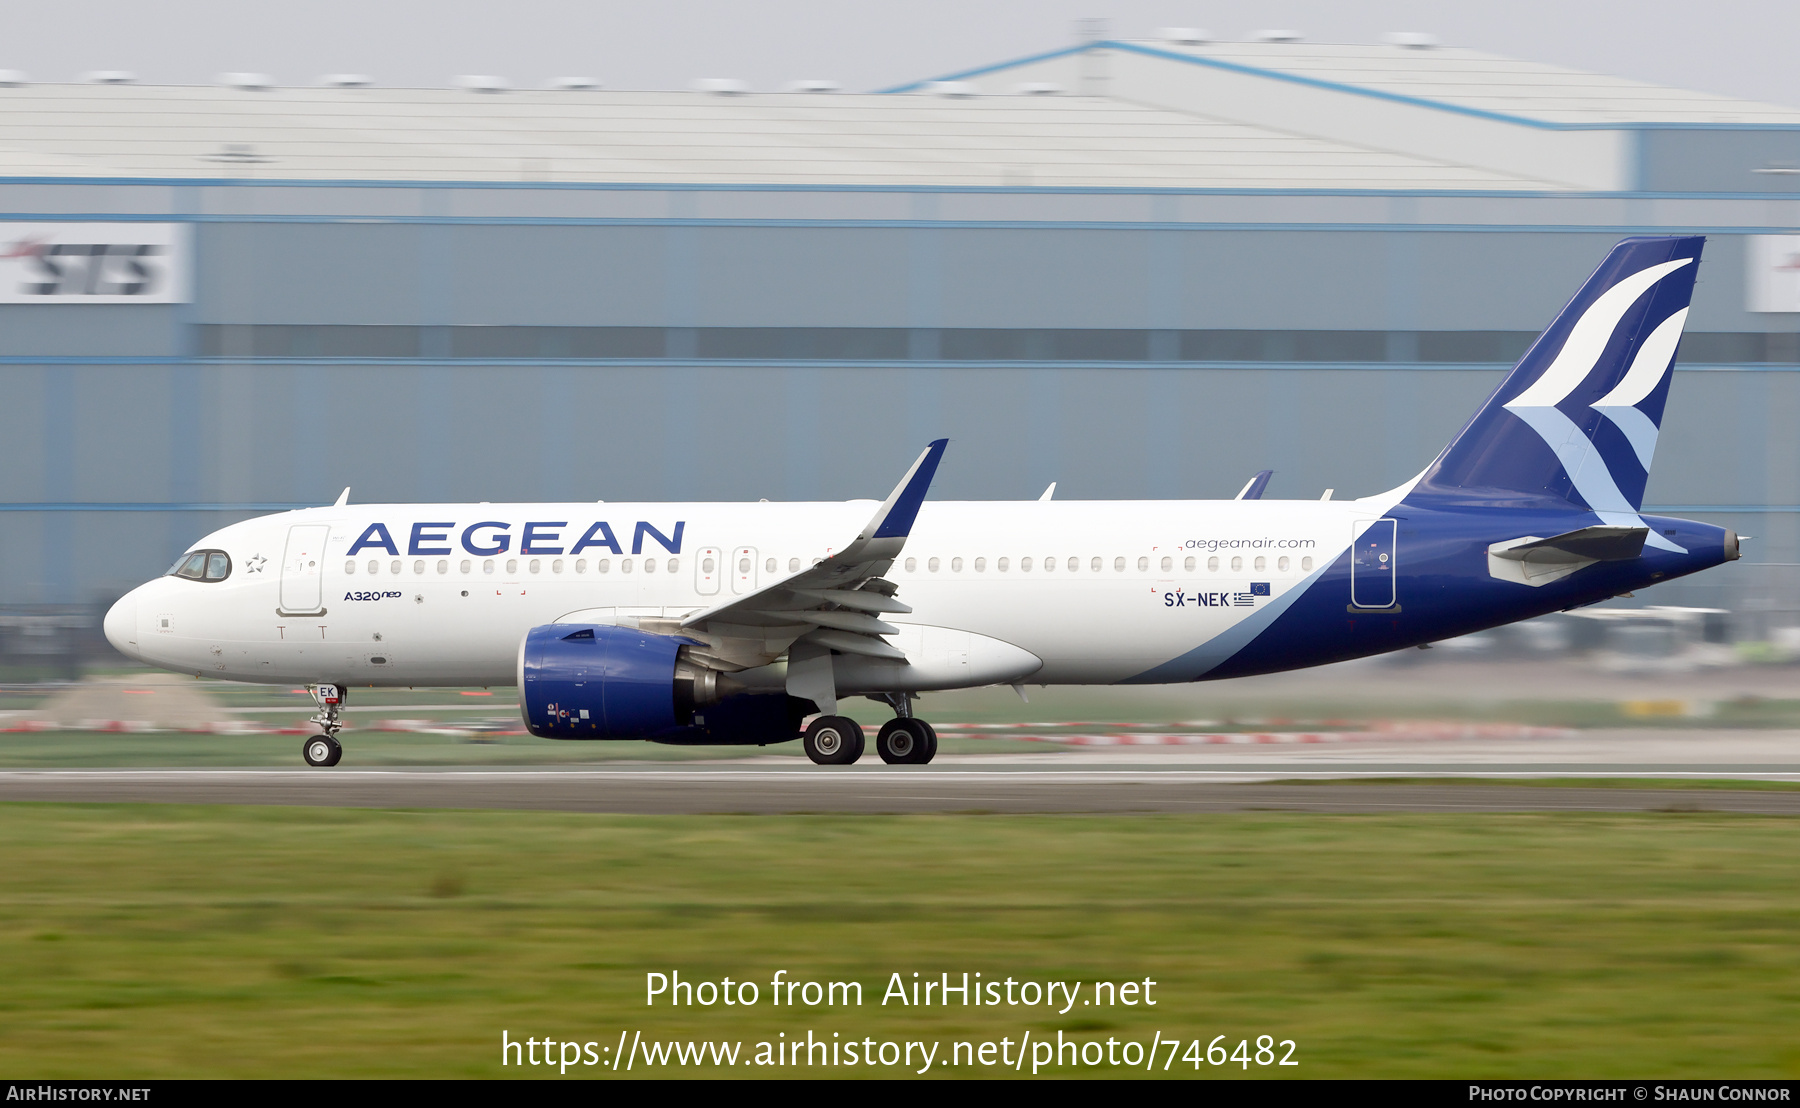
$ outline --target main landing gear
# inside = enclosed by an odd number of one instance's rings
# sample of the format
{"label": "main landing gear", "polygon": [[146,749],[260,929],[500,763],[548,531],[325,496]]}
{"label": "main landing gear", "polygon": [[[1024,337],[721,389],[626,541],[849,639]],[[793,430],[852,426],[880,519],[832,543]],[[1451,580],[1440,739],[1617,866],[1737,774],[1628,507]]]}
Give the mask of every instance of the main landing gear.
{"label": "main landing gear", "polygon": [[889,764],[925,764],[931,761],[937,750],[937,736],[930,724],[921,719],[896,717],[885,723],[877,734],[876,749],[883,761]]}
{"label": "main landing gear", "polygon": [[321,710],[309,721],[319,727],[321,733],[307,737],[303,745],[303,757],[308,765],[317,768],[330,767],[338,764],[342,756],[342,748],[336,736],[341,727],[339,716],[343,700],[343,690],[334,684],[309,685],[309,691]]}
{"label": "main landing gear", "polygon": [[804,752],[817,765],[846,765],[854,763],[862,756],[865,746],[864,734],[859,724],[847,717],[825,715],[817,718],[807,728],[802,738]]}
{"label": "main landing gear", "polygon": [[[937,734],[928,722],[912,717],[910,698],[905,694],[891,694],[873,698],[890,704],[898,714],[880,728],[875,741],[876,750],[884,763],[920,765],[930,763],[938,750]],[[825,715],[815,719],[803,735],[803,748],[812,762],[822,765],[848,765],[856,762],[865,751],[864,730],[853,720],[843,716]]]}

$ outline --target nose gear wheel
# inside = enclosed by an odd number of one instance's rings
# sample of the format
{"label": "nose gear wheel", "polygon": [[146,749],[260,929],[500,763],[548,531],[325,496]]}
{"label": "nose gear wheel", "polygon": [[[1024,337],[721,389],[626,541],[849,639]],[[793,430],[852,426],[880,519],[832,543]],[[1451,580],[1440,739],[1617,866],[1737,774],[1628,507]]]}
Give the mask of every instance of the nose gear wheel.
{"label": "nose gear wheel", "polygon": [[341,744],[332,736],[320,734],[308,737],[303,745],[303,757],[307,764],[316,768],[334,767],[341,760],[342,750]]}

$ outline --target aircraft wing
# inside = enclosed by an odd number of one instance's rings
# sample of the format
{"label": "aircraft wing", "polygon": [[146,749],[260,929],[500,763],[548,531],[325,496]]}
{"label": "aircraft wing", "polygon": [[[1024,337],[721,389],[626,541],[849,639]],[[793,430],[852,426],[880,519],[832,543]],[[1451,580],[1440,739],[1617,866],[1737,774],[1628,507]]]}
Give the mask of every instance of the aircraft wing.
{"label": "aircraft wing", "polygon": [[680,622],[679,633],[705,644],[690,651],[691,658],[728,672],[772,663],[787,654],[794,665],[809,657],[828,659],[830,651],[903,661],[906,655],[881,637],[898,632],[878,616],[913,611],[895,597],[899,587],[882,577],[902,550],[948,442],[942,438],[929,444],[853,542],[825,560],[753,592],[691,615]]}

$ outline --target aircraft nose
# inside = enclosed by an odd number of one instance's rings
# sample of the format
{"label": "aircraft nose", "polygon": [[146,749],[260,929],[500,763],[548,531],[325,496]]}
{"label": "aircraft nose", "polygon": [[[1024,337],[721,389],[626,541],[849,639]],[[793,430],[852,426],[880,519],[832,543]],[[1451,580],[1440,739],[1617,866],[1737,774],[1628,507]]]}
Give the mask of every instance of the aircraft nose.
{"label": "aircraft nose", "polygon": [[103,620],[103,631],[108,641],[121,653],[136,660],[140,657],[138,646],[137,592],[133,590],[111,606]]}

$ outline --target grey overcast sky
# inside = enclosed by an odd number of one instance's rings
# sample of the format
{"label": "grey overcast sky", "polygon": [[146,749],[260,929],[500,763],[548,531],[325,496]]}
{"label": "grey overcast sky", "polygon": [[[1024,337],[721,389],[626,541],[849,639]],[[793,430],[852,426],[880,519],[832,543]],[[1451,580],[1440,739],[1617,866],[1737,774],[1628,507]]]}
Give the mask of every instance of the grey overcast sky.
{"label": "grey overcast sky", "polygon": [[311,84],[324,72],[365,72],[383,86],[442,87],[456,74],[499,74],[522,88],[564,75],[589,76],[617,89],[680,89],[699,77],[734,77],[767,91],[796,78],[832,78],[851,91],[870,90],[1066,45],[1078,17],[1106,18],[1115,36],[1144,36],[1163,26],[1202,27],[1225,39],[1242,39],[1263,28],[1289,28],[1322,42],[1377,42],[1387,30],[1434,32],[1446,44],[1677,86],[1800,107],[1800,69],[1793,60],[1800,37],[1800,2],[1764,0],[1273,0],[1261,3],[1178,0],[690,0],[291,0],[58,0],[48,3],[7,0],[0,4],[0,65],[45,82],[68,81],[91,69],[131,70],[148,83],[206,83],[221,71],[267,72],[280,84]]}

